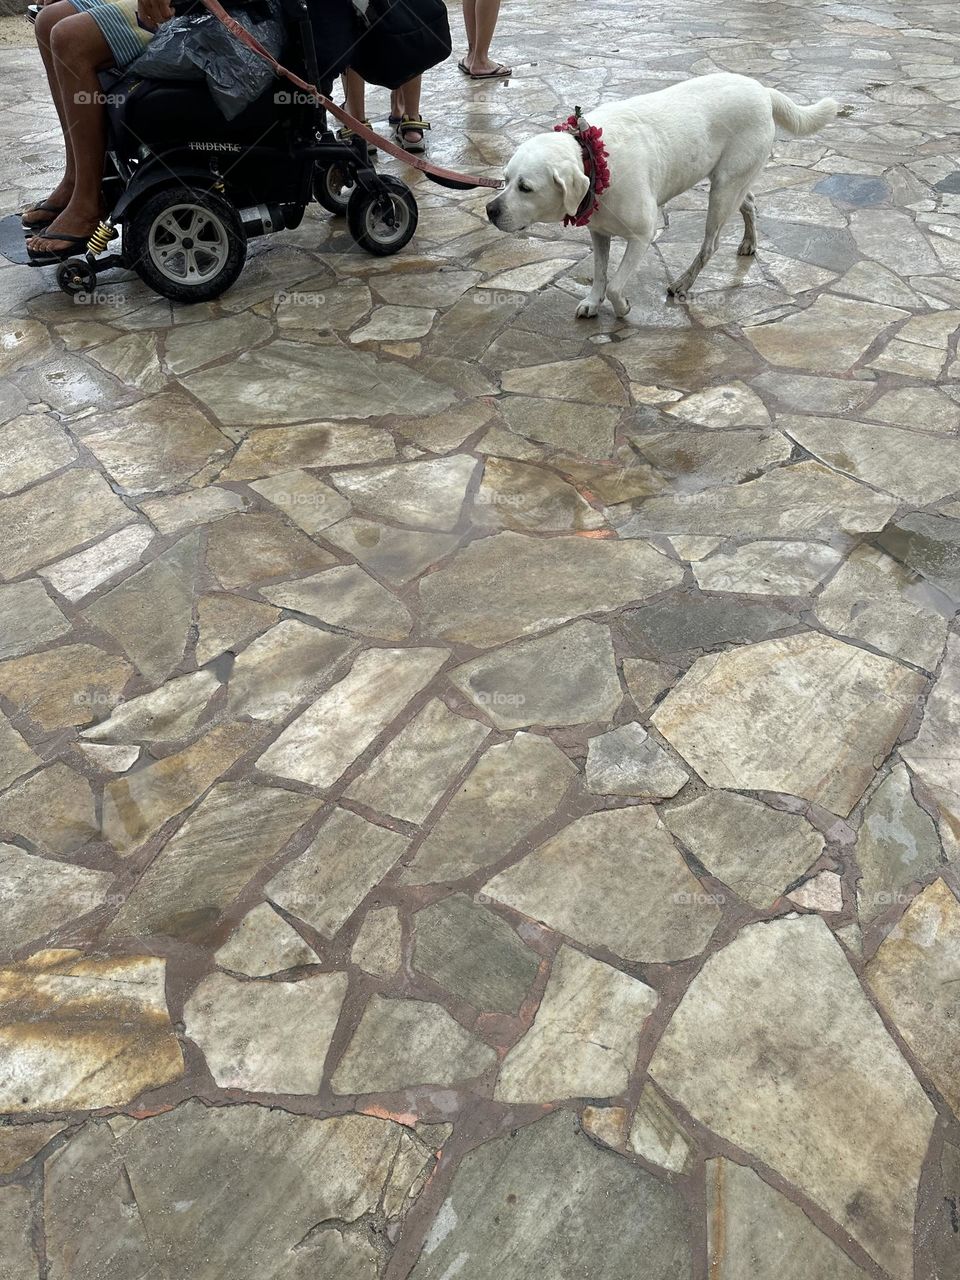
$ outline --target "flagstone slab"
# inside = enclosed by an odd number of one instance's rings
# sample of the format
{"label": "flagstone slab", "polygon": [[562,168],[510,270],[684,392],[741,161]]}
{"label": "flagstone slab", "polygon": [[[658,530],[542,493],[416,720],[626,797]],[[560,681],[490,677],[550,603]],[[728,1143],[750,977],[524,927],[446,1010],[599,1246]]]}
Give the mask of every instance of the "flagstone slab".
{"label": "flagstone slab", "polygon": [[624,658],[622,664],[624,678],[628,690],[638,709],[642,713],[648,710],[654,703],[660,694],[672,684],[677,674],[676,669],[663,664],[642,659]]}
{"label": "flagstone slab", "polygon": [[642,607],[625,611],[621,616],[619,626],[631,648],[657,657],[672,655],[686,651],[761,640],[773,634],[795,628],[799,623],[796,615],[776,606],[682,593]]}
{"label": "flagstone slab", "polygon": [[383,813],[417,824],[423,822],[447,788],[460,773],[489,733],[487,727],[479,722],[456,714],[438,699],[432,699],[396,736],[358,779],[347,789],[346,796]]}
{"label": "flagstone slab", "polygon": [[42,1149],[54,1137],[67,1126],[62,1122],[56,1121],[43,1123],[5,1126],[0,1133],[0,1175],[7,1175],[13,1173]]}
{"label": "flagstone slab", "polygon": [[942,855],[934,821],[917,803],[912,794],[909,775],[903,764],[897,764],[872,795],[863,813],[855,853],[860,873],[858,892],[858,913],[864,924],[868,924],[892,905],[907,902],[906,888],[911,882],[924,880],[941,865]]}
{"label": "flagstone slab", "polygon": [[351,961],[370,974],[385,976],[395,973],[402,963],[402,931],[400,917],[395,907],[367,911],[351,951]]}
{"label": "flagstone slab", "polygon": [[729,385],[719,385],[690,395],[665,407],[666,414],[712,429],[728,427],[770,427],[769,414],[759,396],[742,383],[734,383]]}
{"label": "flagstone slab", "polygon": [[413,628],[413,617],[395,596],[356,565],[346,565],[329,569],[319,574],[261,588],[261,595],[282,608],[314,617],[328,625],[381,639],[403,640]]}
{"label": "flagstone slab", "polygon": [[845,817],[871,781],[878,763],[889,752],[922,689],[924,678],[899,664],[816,633],[804,633],[699,658],[658,707],[651,722],[710,786],[734,789],[779,791],[808,798]]}
{"label": "flagstone slab", "polygon": [[141,511],[162,534],[174,533],[193,526],[210,523],[234,512],[243,510],[246,505],[243,496],[233,491],[209,485],[204,488],[166,497],[149,498],[138,503]]}
{"label": "flagstone slab", "polygon": [[778,427],[829,466],[920,506],[926,505],[960,489],[960,442],[893,426],[882,427],[835,418],[789,416],[778,419]]}
{"label": "flagstone slab", "polygon": [[822,373],[846,373],[888,327],[896,321],[906,319],[909,313],[899,308],[823,295],[804,310],[771,323],[747,327],[743,332],[761,356],[772,364]]}
{"label": "flagstone slab", "polygon": [[408,838],[387,828],[375,825],[348,810],[337,808],[324,823],[316,836],[303,852],[286,865],[266,884],[264,892],[271,902],[309,925],[327,938],[333,938],[370,891],[383,879],[405,853],[409,843]]}
{"label": "flagstone slab", "polygon": [[843,414],[857,409],[874,393],[876,385],[874,379],[864,377],[840,378],[794,373],[781,370],[765,370],[751,380],[751,385],[791,412],[807,412]]}
{"label": "flagstone slab", "polygon": [[479,1010],[517,1014],[539,970],[539,956],[524,945],[514,930],[497,915],[462,894],[446,898],[414,916],[413,968],[459,998],[465,1000]]}
{"label": "flagstone slab", "polygon": [[217,785],[167,843],[132,890],[108,930],[109,937],[162,934],[202,943],[215,929],[222,912],[233,901],[250,878],[266,865],[318,808],[314,797],[237,782]]}
{"label": "flagstone slab", "polygon": [[226,424],[282,424],[303,421],[309,406],[322,405],[325,417],[350,419],[440,411],[454,401],[454,393],[425,374],[394,361],[384,362],[350,348],[313,346],[281,339],[240,355],[236,360],[184,377],[181,383]]}
{"label": "flagstone slab", "polygon": [[473,524],[533,532],[572,532],[597,529],[605,526],[605,519],[583,499],[575,488],[550,471],[522,462],[488,456],[484,466],[482,481],[474,500],[471,516]]}
{"label": "flagstone slab", "polygon": [[469,1151],[459,1165],[411,1275],[411,1280],[445,1280],[452,1265],[478,1277],[500,1276],[512,1280],[538,1270],[565,1280],[588,1274],[595,1280],[617,1280],[642,1266],[645,1280],[671,1280],[691,1274],[692,1252],[685,1207],[680,1192],[657,1181],[652,1175],[576,1134],[573,1118],[563,1111]]}
{"label": "flagstone slab", "polygon": [[755,368],[755,361],[743,347],[734,343],[725,335],[707,335],[695,330],[665,331],[658,326],[630,337],[616,346],[613,354],[631,379],[642,384],[697,391],[702,390],[704,377],[733,378],[744,376]]}
{"label": "flagstone slab", "polygon": [[350,513],[350,504],[326,484],[306,471],[297,469],[266,477],[249,486],[276,506],[306,533],[314,535]]}
{"label": "flagstone slab", "polygon": [[932,795],[939,811],[939,828],[945,851],[951,860],[960,855],[960,638],[951,634],[939,678],[928,698],[922,724],[915,738],[904,746],[901,753],[906,764]]}
{"label": "flagstone slab", "polygon": [[640,1033],[647,1017],[657,1005],[657,993],[645,984],[569,947],[559,948],[549,980],[532,1026],[507,1054],[500,1069],[495,1095],[498,1101],[516,1103],[547,1102],[569,1097],[612,1097],[624,1092],[636,1058]]}
{"label": "flagstone slab", "polygon": [[960,904],[944,880],[938,879],[914,899],[866,967],[865,975],[882,1008],[956,1115],[960,1116],[960,1079],[956,1070],[960,1050]]}
{"label": "flagstone slab", "polygon": [[13,786],[0,797],[0,829],[25,837],[41,850],[65,854],[87,843],[99,834],[93,793],[87,778],[62,763],[54,763]]}
{"label": "flagstone slab", "polygon": [[480,1076],[495,1064],[496,1056],[493,1050],[467,1031],[439,1004],[418,1000],[400,1000],[374,995],[369,1001],[358,1026],[331,1080],[333,1090],[341,1095],[392,1091],[424,1085],[455,1086]]}
{"label": "flagstone slab", "polygon": [[842,560],[841,553],[824,544],[800,541],[762,541],[747,544],[730,552],[721,552],[693,563],[693,573],[699,586],[706,591],[767,595],[804,596],[812,592],[819,584]]}
{"label": "flagstone slab", "polygon": [[264,977],[298,967],[317,963],[318,957],[295,930],[269,904],[261,903],[246,914],[215,954],[216,963],[222,968],[251,977]]}
{"label": "flagstone slab", "polygon": [[298,530],[292,529],[277,516],[255,513],[237,513],[220,520],[208,531],[206,564],[225,589],[255,586],[278,578],[299,576],[315,572],[335,562],[335,558]]}
{"label": "flagstone slab", "polygon": [[317,698],[315,702],[296,718],[258,759],[257,768],[263,772],[308,783],[317,787],[331,786],[432,678],[447,658],[446,650],[431,648],[373,649],[360,654],[347,674]]}
{"label": "flagstone slab", "polygon": [[6,1113],[52,1112],[126,1105],[140,1093],[178,1079],[183,1071],[183,1056],[168,1014],[164,990],[165,960],[154,956],[84,956],[77,950],[44,950],[0,971],[0,1107]]}
{"label": "flagstone slab", "polygon": [[115,639],[142,674],[154,683],[163,680],[182,659],[192,625],[194,591],[199,567],[200,534],[192,533],[185,536],[146,566],[94,601],[84,610],[83,617],[92,625]]}
{"label": "flagstone slab", "polygon": [[488,748],[451,800],[402,875],[403,884],[423,884],[462,879],[499,860],[555,811],[577,775],[577,769],[564,753],[546,738],[519,732],[508,742]]}
{"label": "flagstone slab", "polygon": [[137,745],[126,746],[97,745],[80,742],[78,748],[84,757],[91,762],[98,771],[109,773],[124,773],[138,760],[142,751]]}
{"label": "flagstone slab", "polygon": [[253,480],[288,473],[293,469],[339,466],[380,461],[396,457],[396,447],[392,436],[382,428],[355,423],[332,423],[316,422],[302,425],[255,430],[244,440],[230,464],[221,475],[222,480],[233,481]]}
{"label": "flagstone slab", "polygon": [[960,519],[923,512],[905,514],[886,529],[877,540],[880,547],[948,594],[955,601],[960,601]]}
{"label": "flagstone slab", "polygon": [[109,717],[84,732],[83,736],[87,741],[120,744],[161,741],[186,737],[195,729],[211,698],[221,685],[214,672],[198,671],[169,681],[153,691],[125,701],[114,709]]}
{"label": "flagstone slab", "polygon": [[773,809],[751,798],[727,791],[713,790],[687,803],[663,809],[662,820],[672,833],[710,873],[759,910],[768,909],[798,877],[817,860],[824,848],[824,839],[803,817]]}
{"label": "flagstone slab", "polygon": [[95,456],[123,493],[137,495],[173,488],[187,481],[211,461],[228,453],[233,443],[208,420],[192,400],[178,391],[161,394],[107,414],[99,414],[81,424],[81,442]]}
{"label": "flagstone slab", "polygon": [[866,997],[841,948],[819,916],[809,915],[747,925],[729,945],[709,958],[688,988],[653,1056],[649,1071],[659,1086],[710,1129],[763,1162],[804,1193],[845,1229],[890,1274],[904,1280],[913,1278],[913,1222],[918,1180],[934,1122],[934,1109]]}
{"label": "flagstone slab", "polygon": [[543,637],[519,640],[454,668],[448,678],[499,729],[515,729],[533,725],[554,726],[610,720],[623,699],[617,674],[614,650],[608,629],[591,621],[579,621]]}
{"label": "flagstone slab", "polygon": [[843,907],[842,879],[835,871],[824,870],[807,880],[786,896],[791,902],[808,910],[832,913],[840,912]]}
{"label": "flagstone slab", "polygon": [[113,531],[132,520],[135,516],[96,471],[81,467],[65,471],[15,496],[0,499],[0,576],[14,577],[57,559],[73,549]]}
{"label": "flagstone slab", "polygon": [[271,982],[243,981],[225,974],[210,975],[197,986],[184,1007],[185,1034],[200,1047],[214,1080],[222,1088],[271,1093],[314,1094],[320,1087],[325,1059],[336,1026],[348,981],[346,973],[320,974],[298,982]]}
{"label": "flagstone slab", "polygon": [[4,715],[0,712],[0,791],[43,762]]}
{"label": "flagstone slab", "polygon": [[40,576],[61,595],[73,602],[80,600],[108,581],[139,565],[143,554],[153,540],[153,531],[141,521],[123,528],[87,549],[40,570]]}
{"label": "flagstone slab", "polygon": [[72,625],[45,590],[43,584],[34,578],[21,582],[0,586],[0,616],[3,620],[0,626],[0,659],[28,652],[68,632]]}
{"label": "flagstone slab", "polygon": [[674,1173],[684,1173],[690,1161],[691,1146],[683,1130],[672,1113],[654,1087],[647,1082],[642,1090],[628,1136],[629,1147],[638,1155]]}
{"label": "flagstone slab", "polygon": [[934,1274],[937,1280],[948,1280],[955,1261],[958,1231],[956,1214],[957,1190],[960,1185],[960,1147],[955,1142],[947,1140],[943,1145],[939,1160],[934,1163],[936,1213],[932,1230]]}
{"label": "flagstone slab", "polygon": [[103,835],[121,855],[126,855],[142,845],[170,819],[190,806],[224,773],[260,739],[259,727],[241,723],[217,725],[189,746],[175,753],[147,763],[125,776],[110,781],[104,789],[102,812]]}
{"label": "flagstone slab", "polygon": [[331,472],[330,481],[357,511],[396,523],[449,532],[456,526],[467,489],[477,465],[475,458],[460,454],[451,457],[403,463],[367,469],[360,468]]}
{"label": "flagstone slab", "polygon": [[700,953],[720,921],[721,909],[690,871],[652,805],[638,805],[594,813],[577,819],[525,857],[494,876],[482,889],[486,896],[543,923],[586,947],[605,949],[627,961],[670,962]]}
{"label": "flagstone slab", "polygon": [[935,274],[941,270],[941,265],[935,253],[909,213],[894,209],[862,209],[852,211],[850,222],[851,230],[858,247],[866,256],[879,262],[898,276]]}
{"label": "flagstone slab", "polygon": [[280,617],[280,610],[235,594],[221,593],[201,596],[196,604],[199,629],[196,653],[198,663],[203,664],[218,656],[226,650],[235,651],[273,625]]}
{"label": "flagstone slab", "polygon": [[287,1257],[287,1265],[281,1273],[283,1280],[313,1280],[319,1276],[335,1276],[339,1280],[378,1280],[380,1256],[374,1246],[361,1236],[342,1233],[335,1228],[329,1228],[311,1236],[305,1244],[298,1245]]}
{"label": "flagstone slab", "polygon": [[932,670],[938,665],[946,641],[948,617],[941,601],[932,600],[914,574],[889,556],[873,547],[861,546],[856,549],[822,592],[815,605],[818,618],[830,630],[866,643],[892,656]]}
{"label": "flagstone slab", "polygon": [[502,402],[502,413],[507,425],[511,431],[522,437],[590,458],[604,459],[613,451],[616,427],[621,411],[617,408],[598,405],[585,414],[582,405],[533,396],[510,396]]}
{"label": "flagstone slab", "polygon": [[712,1280],[747,1280],[762,1275],[788,1280],[864,1280],[866,1273],[843,1253],[841,1248],[820,1231],[799,1207],[764,1182],[753,1170],[721,1157],[706,1161],[707,1191],[707,1251]]}
{"label": "flagstone slab", "polygon": [[0,1253],[8,1274],[16,1280],[40,1280],[40,1261],[34,1245],[34,1224],[33,1197],[28,1189],[19,1185],[0,1186]]}
{"label": "flagstone slab", "polygon": [[882,529],[897,510],[898,500],[875,492],[811,460],[775,469],[758,478],[705,492],[650,499],[618,529],[620,538],[642,537],[660,533],[692,535],[737,535],[757,537],[829,537],[839,532],[849,533],[872,532]]}
{"label": "flagstone slab", "polygon": [[537,539],[506,531],[471,544],[455,554],[448,566],[428,575],[420,585],[424,625],[432,634],[484,648],[551,627],[582,614],[611,610],[677,585],[682,577],[681,567],[647,545],[572,537]]}
{"label": "flagstone slab", "polygon": [[645,799],[662,799],[675,795],[689,780],[685,771],[635,721],[589,739],[585,773],[587,789],[597,794],[641,797]]}
{"label": "flagstone slab", "polygon": [[338,522],[324,531],[324,538],[355,558],[371,572],[401,586],[419,575],[430,566],[441,560],[456,547],[459,540],[457,535],[402,529],[358,518],[351,517]]}
{"label": "flagstone slab", "polygon": [[13,419],[0,431],[0,494],[5,496],[14,493],[74,461],[77,455],[72,443],[64,430],[48,415],[27,414]]}
{"label": "flagstone slab", "polygon": [[97,871],[35,856],[11,844],[0,843],[0,900],[4,905],[0,926],[0,952],[6,953],[53,932],[70,920],[85,914],[106,901],[107,890],[113,879],[112,872]]}
{"label": "flagstone slab", "polygon": [[623,405],[628,403],[627,395],[613,368],[597,355],[584,358],[504,370],[500,377],[504,392],[558,400],[607,405]]}
{"label": "flagstone slab", "polygon": [[911,386],[888,391],[864,411],[864,416],[893,425],[948,434],[956,433],[960,428],[960,406],[941,391],[933,387]]}
{"label": "flagstone slab", "polygon": [[791,453],[791,444],[780,432],[757,430],[734,430],[709,434],[686,431],[647,431],[629,432],[632,448],[655,469],[660,482],[650,484],[649,492],[641,493],[640,497],[660,498],[664,493],[697,494],[702,490],[725,484],[737,484],[755,477],[774,463],[788,459]]}
{"label": "flagstone slab", "polygon": [[[92,1276],[123,1280],[133,1275],[155,1278],[189,1274],[196,1280],[218,1280],[228,1274],[239,1280],[260,1280],[267,1275],[287,1278],[286,1264],[297,1258],[297,1247],[309,1236],[312,1245],[317,1222],[355,1223],[390,1202],[392,1226],[414,1198],[433,1159],[403,1126],[372,1116],[348,1115],[319,1119],[252,1104],[209,1107],[193,1099],[170,1111],[121,1127],[93,1121],[46,1161],[44,1194],[50,1280],[88,1280]],[[132,1187],[137,1211],[131,1213],[128,1187]]]}
{"label": "flagstone slab", "polygon": [[258,720],[283,720],[302,703],[338,673],[358,647],[354,638],[325,632],[292,619],[284,619],[255,639],[239,654],[230,672],[225,713],[233,718],[243,715]]}
{"label": "flagstone slab", "polygon": [[173,373],[179,375],[238,351],[254,346],[272,336],[272,327],[267,320],[251,312],[242,312],[234,316],[219,316],[215,319],[174,328],[166,334],[164,345],[164,362]]}

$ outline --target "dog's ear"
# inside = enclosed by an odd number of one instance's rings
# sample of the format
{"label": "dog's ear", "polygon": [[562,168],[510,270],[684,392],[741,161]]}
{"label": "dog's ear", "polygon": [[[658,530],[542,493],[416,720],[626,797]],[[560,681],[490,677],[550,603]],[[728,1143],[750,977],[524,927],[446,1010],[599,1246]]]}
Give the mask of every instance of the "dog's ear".
{"label": "dog's ear", "polygon": [[571,160],[558,167],[554,168],[552,174],[554,182],[560,187],[563,198],[563,206],[565,214],[574,216],[589,188],[589,181],[580,164]]}

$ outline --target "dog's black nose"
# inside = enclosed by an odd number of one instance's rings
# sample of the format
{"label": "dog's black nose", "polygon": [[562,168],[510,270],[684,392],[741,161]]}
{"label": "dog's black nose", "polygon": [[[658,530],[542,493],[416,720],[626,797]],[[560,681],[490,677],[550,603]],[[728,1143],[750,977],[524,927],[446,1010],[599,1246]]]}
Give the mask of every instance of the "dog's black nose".
{"label": "dog's black nose", "polygon": [[494,198],[486,204],[486,212],[489,220],[495,224],[500,213],[500,207],[499,198]]}

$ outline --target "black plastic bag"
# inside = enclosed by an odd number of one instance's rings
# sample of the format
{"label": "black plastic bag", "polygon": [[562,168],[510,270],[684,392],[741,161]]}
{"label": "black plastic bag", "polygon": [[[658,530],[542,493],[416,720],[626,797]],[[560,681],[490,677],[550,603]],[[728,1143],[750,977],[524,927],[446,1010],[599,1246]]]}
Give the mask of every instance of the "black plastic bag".
{"label": "black plastic bag", "polygon": [[[130,73],[148,78],[168,80],[206,80],[211,95],[227,121],[232,119],[264,93],[275,76],[271,66],[240,42],[214,15],[202,9],[172,19],[162,25],[144,52],[129,68]],[[231,16],[246,29],[277,59],[282,54],[285,35],[279,0],[259,0],[256,4],[243,9],[231,8]]]}
{"label": "black plastic bag", "polygon": [[362,1],[356,6],[361,12],[361,33],[350,55],[350,65],[366,82],[394,89],[449,57],[452,46],[447,10],[443,0],[369,0],[364,7]]}

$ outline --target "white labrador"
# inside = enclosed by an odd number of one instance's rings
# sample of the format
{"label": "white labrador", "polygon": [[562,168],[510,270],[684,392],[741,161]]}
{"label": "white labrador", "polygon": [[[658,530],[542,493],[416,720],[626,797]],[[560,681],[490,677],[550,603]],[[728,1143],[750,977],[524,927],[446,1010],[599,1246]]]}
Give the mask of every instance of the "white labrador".
{"label": "white labrador", "polygon": [[[703,245],[688,269],[669,288],[670,295],[682,299],[715,251],[723,226],[739,207],[746,232],[737,252],[744,257],[756,252],[756,210],[751,188],[772,152],[776,124],[795,136],[811,135],[838,115],[838,103],[828,97],[807,108],[747,76],[721,73],[694,78],[671,87],[599,108],[586,116],[589,124],[601,127],[611,180],[589,222],[594,254],[594,280],[589,296],[577,306],[577,317],[595,316],[606,295],[619,318],[629,311],[626,288],[655,232],[659,207],[709,176],[710,190]],[[558,221],[577,212],[589,188],[579,144],[568,132],[549,132],[523,142],[506,165],[504,190],[486,206],[491,222],[505,232],[521,231],[533,223]],[[614,235],[627,241],[622,261],[608,284],[609,243]]]}

